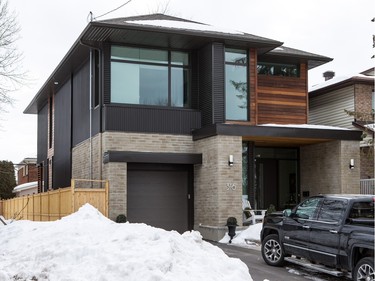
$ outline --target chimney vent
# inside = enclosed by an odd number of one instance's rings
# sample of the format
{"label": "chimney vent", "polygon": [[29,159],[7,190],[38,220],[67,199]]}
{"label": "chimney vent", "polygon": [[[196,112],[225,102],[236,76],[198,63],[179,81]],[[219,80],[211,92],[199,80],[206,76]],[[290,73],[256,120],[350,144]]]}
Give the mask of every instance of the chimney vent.
{"label": "chimney vent", "polygon": [[323,77],[325,78],[325,81],[332,79],[335,75],[335,72],[331,71],[327,71],[323,73]]}

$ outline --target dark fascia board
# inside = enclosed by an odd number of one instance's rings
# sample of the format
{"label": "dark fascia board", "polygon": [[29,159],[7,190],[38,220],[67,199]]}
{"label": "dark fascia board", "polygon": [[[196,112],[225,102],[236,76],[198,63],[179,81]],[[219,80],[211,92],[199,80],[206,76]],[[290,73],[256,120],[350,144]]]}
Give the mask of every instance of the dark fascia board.
{"label": "dark fascia board", "polygon": [[347,79],[341,81],[334,84],[329,85],[325,87],[320,88],[316,90],[313,90],[309,92],[309,98],[315,97],[326,93],[341,89],[356,84],[374,85],[374,77],[364,77],[354,76]]}
{"label": "dark fascia board", "polygon": [[146,163],[169,164],[202,164],[202,153],[174,153],[152,152],[145,152],[123,151],[108,151],[104,153],[103,159],[103,163],[116,162],[139,163]]}
{"label": "dark fascia board", "polygon": [[281,47],[276,48],[265,54],[265,56],[268,56],[272,58],[288,59],[292,61],[300,62],[303,61],[307,61],[308,67],[309,70],[329,62],[333,60],[333,58],[328,57],[312,53],[307,52],[300,50],[284,46],[279,46]]}
{"label": "dark fascia board", "polygon": [[362,131],[353,130],[345,130],[323,129],[293,127],[252,126],[233,124],[216,124],[193,131],[193,140],[197,140],[217,135],[249,136],[259,137],[296,138],[326,139],[329,140],[361,140]]}

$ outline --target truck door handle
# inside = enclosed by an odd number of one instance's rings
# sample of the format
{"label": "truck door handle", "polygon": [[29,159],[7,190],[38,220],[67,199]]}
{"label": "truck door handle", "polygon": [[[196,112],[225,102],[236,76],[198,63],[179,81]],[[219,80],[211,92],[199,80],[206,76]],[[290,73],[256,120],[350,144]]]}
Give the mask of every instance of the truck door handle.
{"label": "truck door handle", "polygon": [[330,233],[337,234],[339,232],[336,230],[329,230]]}
{"label": "truck door handle", "polygon": [[310,226],[306,225],[303,225],[303,228],[306,229],[310,229]]}

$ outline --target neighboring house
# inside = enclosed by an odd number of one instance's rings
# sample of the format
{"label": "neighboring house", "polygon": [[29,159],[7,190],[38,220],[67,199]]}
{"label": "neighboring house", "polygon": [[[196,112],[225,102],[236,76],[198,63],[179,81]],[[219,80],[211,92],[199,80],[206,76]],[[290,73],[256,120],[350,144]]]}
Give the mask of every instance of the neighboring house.
{"label": "neighboring house", "polygon": [[38,177],[37,158],[24,158],[20,163],[16,165],[17,167],[17,186],[13,189],[13,193],[16,193],[16,197],[38,193]]}
{"label": "neighboring house", "polygon": [[155,226],[181,231],[198,229],[205,238],[218,239],[217,232],[223,230],[228,216],[242,217],[242,197],[248,198],[253,208],[263,209],[272,204],[279,209],[293,205],[305,196],[321,193],[352,193],[358,190],[359,169],[348,170],[347,163],[352,159],[359,159],[358,145],[361,133],[357,131],[304,125],[308,122],[308,70],[330,61],[330,58],[282,46],[281,42],[241,32],[219,29],[209,25],[159,14],[90,22],[64,58],[39,91],[24,112],[38,115],[38,162],[44,182],[44,190],[70,186],[70,178],[109,180],[109,217],[114,220],[118,214],[126,214],[130,222],[144,222]]}
{"label": "neighboring house", "polygon": [[[374,110],[375,106],[374,87],[374,68],[369,69],[356,75],[348,77],[334,77],[334,72],[325,72],[326,81],[310,88],[309,93],[309,124],[315,124],[335,126],[351,129],[360,129],[363,133],[364,140],[360,144],[360,162],[354,163],[360,166],[360,177],[365,183],[367,179],[374,179],[374,152],[373,148],[374,128]],[[355,113],[353,115],[347,112]]]}

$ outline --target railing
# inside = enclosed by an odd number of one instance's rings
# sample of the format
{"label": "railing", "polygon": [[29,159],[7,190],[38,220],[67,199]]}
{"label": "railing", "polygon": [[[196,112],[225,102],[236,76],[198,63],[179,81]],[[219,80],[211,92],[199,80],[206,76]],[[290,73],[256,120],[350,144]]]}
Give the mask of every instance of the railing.
{"label": "railing", "polygon": [[360,194],[370,194],[375,195],[375,178],[371,178],[373,179],[361,179],[360,182]]}
{"label": "railing", "polygon": [[51,221],[56,220],[75,212],[83,205],[87,202],[96,208],[104,215],[108,217],[108,190],[109,186],[108,181],[72,179],[71,183],[71,187],[63,188],[57,190],[5,200],[0,201],[0,215],[3,215],[7,219],[20,219],[36,221]]}

